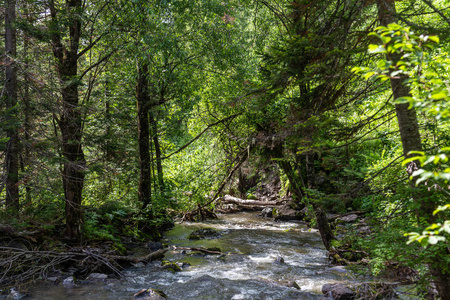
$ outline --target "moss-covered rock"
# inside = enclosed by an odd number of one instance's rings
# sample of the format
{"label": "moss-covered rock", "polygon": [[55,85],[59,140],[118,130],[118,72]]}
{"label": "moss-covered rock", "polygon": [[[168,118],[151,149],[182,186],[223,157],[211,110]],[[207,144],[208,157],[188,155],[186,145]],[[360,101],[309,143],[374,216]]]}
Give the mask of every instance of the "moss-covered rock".
{"label": "moss-covered rock", "polygon": [[162,268],[162,269],[167,270],[174,272],[178,272],[182,271],[182,270],[179,265],[173,262],[164,261],[163,260],[161,264]]}

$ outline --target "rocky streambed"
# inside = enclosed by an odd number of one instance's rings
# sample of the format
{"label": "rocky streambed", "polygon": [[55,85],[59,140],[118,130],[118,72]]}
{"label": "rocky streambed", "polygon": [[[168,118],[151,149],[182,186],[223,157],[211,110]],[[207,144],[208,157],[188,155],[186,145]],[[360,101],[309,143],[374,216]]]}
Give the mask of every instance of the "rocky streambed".
{"label": "rocky streambed", "polygon": [[[111,278],[99,275],[84,282],[48,283],[37,285],[28,290],[29,299],[133,299],[138,291],[149,289],[161,290],[170,299],[326,299],[321,290],[325,284],[334,285],[339,284],[348,285],[366,281],[367,278],[357,277],[343,267],[330,266],[318,232],[308,228],[303,222],[277,222],[259,217],[256,213],[238,213],[234,214],[220,215],[219,219],[200,223],[188,223],[178,224],[165,235],[163,242],[170,246],[170,250],[166,252],[165,262],[156,261],[146,265],[139,263],[123,272],[123,278]],[[137,296],[146,299],[162,299],[160,295],[143,292]],[[199,230],[202,235],[193,237],[192,233]]]}

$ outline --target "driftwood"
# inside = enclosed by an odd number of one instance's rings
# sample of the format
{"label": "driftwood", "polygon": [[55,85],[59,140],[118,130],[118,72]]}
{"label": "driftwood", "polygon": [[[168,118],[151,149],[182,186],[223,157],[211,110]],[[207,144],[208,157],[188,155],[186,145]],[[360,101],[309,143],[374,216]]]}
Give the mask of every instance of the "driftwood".
{"label": "driftwood", "polygon": [[165,254],[168,250],[166,247],[165,249],[161,249],[144,256],[138,257],[128,256],[108,255],[104,255],[106,258],[115,260],[116,261],[120,261],[136,263],[143,262],[149,262],[157,260],[163,258]]}
{"label": "driftwood", "polygon": [[91,272],[96,268],[104,267],[107,268],[119,276],[122,276],[120,262],[130,262],[134,263],[143,262],[149,262],[164,257],[164,253],[169,249],[161,249],[141,257],[123,256],[118,255],[98,254],[85,248],[79,252],[34,251],[8,247],[0,247],[0,288],[6,288],[34,281],[39,278],[47,278],[49,273],[68,263],[81,266]]}

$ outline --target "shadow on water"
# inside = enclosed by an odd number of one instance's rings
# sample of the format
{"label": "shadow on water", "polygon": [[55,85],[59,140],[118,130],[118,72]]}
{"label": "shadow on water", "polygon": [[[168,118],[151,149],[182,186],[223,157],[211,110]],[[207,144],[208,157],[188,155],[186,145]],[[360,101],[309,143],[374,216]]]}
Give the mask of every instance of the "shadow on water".
{"label": "shadow on water", "polygon": [[[155,262],[143,267],[137,267],[126,270],[124,278],[119,280],[108,280],[102,283],[67,288],[63,286],[37,286],[31,291],[32,299],[132,299],[135,292],[145,288],[155,288],[164,291],[170,299],[322,299],[321,288],[323,284],[339,282],[346,283],[355,282],[355,278],[348,272],[331,272],[318,231],[308,229],[304,224],[296,222],[277,222],[259,217],[254,213],[241,213],[219,216],[219,219],[202,223],[191,223],[177,224],[173,229],[166,233],[165,242],[176,247],[219,247],[226,255],[206,255],[178,250],[168,252],[164,260],[188,264],[180,273],[161,269],[160,262]],[[221,233],[221,237],[194,241],[187,238],[192,231],[202,228],[213,228]],[[285,262],[277,261],[281,256]],[[297,284],[301,289],[292,287]]]}

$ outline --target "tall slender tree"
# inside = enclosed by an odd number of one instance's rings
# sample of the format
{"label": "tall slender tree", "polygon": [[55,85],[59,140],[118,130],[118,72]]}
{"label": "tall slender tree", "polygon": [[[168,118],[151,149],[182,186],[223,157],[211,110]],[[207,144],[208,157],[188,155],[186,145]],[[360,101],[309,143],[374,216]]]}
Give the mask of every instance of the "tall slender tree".
{"label": "tall slender tree", "polygon": [[17,212],[19,208],[19,125],[17,124],[18,112],[17,90],[16,41],[16,31],[14,23],[16,18],[16,0],[5,0],[6,7],[5,14],[5,91],[4,98],[6,103],[7,115],[7,133],[8,141],[6,155],[6,206]]}
{"label": "tall slender tree", "polygon": [[[411,157],[410,151],[422,151],[422,141],[416,112],[414,108],[409,108],[409,103],[396,103],[395,107],[398,123],[403,149],[404,157]],[[430,271],[441,299],[450,299],[450,267],[448,263],[439,256],[442,255],[449,255],[449,250],[446,248],[436,254],[432,257],[429,266]],[[395,0],[377,0],[378,15],[382,26],[387,26],[388,24],[397,22]],[[419,220],[425,218],[426,222],[431,223],[434,221],[433,212],[435,208],[435,204],[430,197],[428,197],[422,193],[416,192],[413,196],[421,209],[417,213]],[[407,78],[404,76],[390,76],[390,82],[395,101],[402,97],[407,97],[411,96],[411,92],[408,86],[404,82]],[[397,66],[398,62],[401,61],[401,53],[386,53],[386,59],[392,62],[392,66]],[[412,161],[407,166],[407,171],[409,176],[420,167],[418,161]],[[411,188],[415,189],[415,178],[412,176],[411,184]]]}
{"label": "tall slender tree", "polygon": [[152,195],[151,194],[151,182],[152,174],[151,170],[150,143],[149,113],[150,99],[148,84],[148,67],[147,62],[138,62],[137,66],[138,72],[137,86],[136,88],[138,127],[139,162],[140,173],[138,193],[139,199],[143,208],[146,208],[151,202]]}

